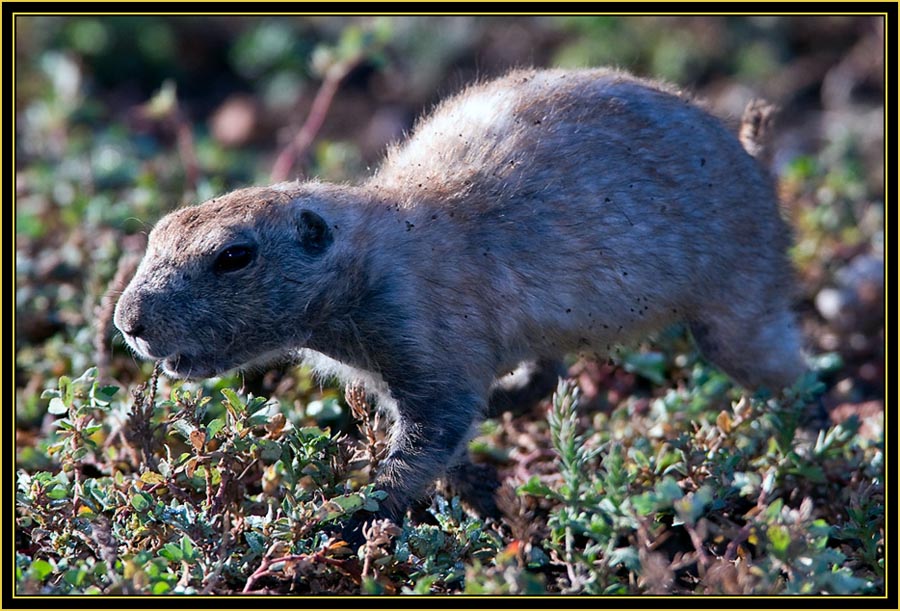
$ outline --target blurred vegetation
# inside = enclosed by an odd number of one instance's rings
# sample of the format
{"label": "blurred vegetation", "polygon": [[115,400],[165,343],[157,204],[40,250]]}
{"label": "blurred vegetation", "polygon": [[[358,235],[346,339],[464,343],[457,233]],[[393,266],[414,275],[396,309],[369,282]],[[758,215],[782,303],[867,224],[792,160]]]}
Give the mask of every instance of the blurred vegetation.
{"label": "blurred vegetation", "polygon": [[[876,17],[343,17],[99,16],[95,17],[19,17],[16,22],[16,586],[18,594],[217,593],[571,593],[882,594],[884,590],[884,191],[883,24]],[[429,106],[471,81],[523,65],[589,66],[603,63],[670,80],[694,91],[733,125],[752,97],[765,97],[781,107],[771,163],[787,215],[795,229],[798,307],[818,381],[807,379],[781,401],[746,396],[700,358],[681,328],[668,329],[641,346],[623,348],[610,363],[571,362],[570,381],[529,414],[486,421],[470,448],[475,461],[496,466],[505,482],[498,495],[503,520],[479,519],[444,489],[412,512],[403,525],[376,524],[361,548],[351,549],[337,536],[339,520],[380,502],[369,483],[384,433],[364,403],[314,382],[303,367],[180,385],[155,376],[152,363],[137,362],[110,329],[108,293],[122,261],[140,255],[148,228],[167,211],[243,185],[268,183],[276,156],[304,125],[322,81],[337,64],[346,68],[314,143],[299,155],[293,173],[339,181],[362,177]],[[801,412],[818,400],[830,417],[821,433],[801,426]]]}

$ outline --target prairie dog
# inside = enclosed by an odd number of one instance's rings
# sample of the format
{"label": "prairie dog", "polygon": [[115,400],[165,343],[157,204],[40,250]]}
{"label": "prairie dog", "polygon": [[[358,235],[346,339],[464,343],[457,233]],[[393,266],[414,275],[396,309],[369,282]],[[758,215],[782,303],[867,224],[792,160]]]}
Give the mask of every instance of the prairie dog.
{"label": "prairie dog", "polygon": [[355,186],[298,181],[244,189],[166,215],[151,232],[146,255],[116,308],[115,322],[136,354],[163,362],[165,372],[174,377],[209,377],[233,368],[300,356],[322,372],[364,381],[392,416],[391,447],[375,482],[389,494],[381,514],[394,519],[463,453],[470,429],[484,413],[494,379],[523,361],[556,358],[570,351],[605,351],[609,344],[632,340],[674,321],[686,321],[704,355],[743,386],[779,389],[794,382],[804,369],[799,337],[790,309],[789,237],[767,173],[720,122],[671,88],[612,70],[516,70],[497,80],[477,84],[448,99],[418,123],[408,141],[392,148],[374,176]]}

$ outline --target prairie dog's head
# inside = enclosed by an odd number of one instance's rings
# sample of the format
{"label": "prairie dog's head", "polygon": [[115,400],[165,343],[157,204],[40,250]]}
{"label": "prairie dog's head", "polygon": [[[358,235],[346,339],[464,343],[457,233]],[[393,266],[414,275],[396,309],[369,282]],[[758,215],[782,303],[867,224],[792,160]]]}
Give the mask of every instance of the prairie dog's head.
{"label": "prairie dog's head", "polygon": [[315,185],[288,183],[273,187],[242,189],[195,206],[180,209],[164,217],[150,233],[146,254],[115,308],[114,322],[131,348],[143,358],[162,360],[165,373],[175,377],[208,377],[245,364],[273,359],[303,345],[316,322],[317,306],[334,272],[334,229],[324,217],[329,215]]}

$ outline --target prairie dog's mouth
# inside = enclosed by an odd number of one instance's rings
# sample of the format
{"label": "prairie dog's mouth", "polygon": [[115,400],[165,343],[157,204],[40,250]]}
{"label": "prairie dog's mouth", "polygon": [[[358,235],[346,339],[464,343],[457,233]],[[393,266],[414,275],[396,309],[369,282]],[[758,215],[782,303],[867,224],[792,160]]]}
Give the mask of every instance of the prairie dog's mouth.
{"label": "prairie dog's mouth", "polygon": [[197,363],[195,359],[187,355],[181,355],[178,354],[166,357],[161,360],[163,370],[169,377],[178,378],[208,378],[223,372],[213,368],[208,365]]}
{"label": "prairie dog's mouth", "polygon": [[149,342],[143,338],[132,336],[122,331],[122,336],[125,340],[127,345],[140,357],[149,360],[158,360],[165,357],[160,354],[155,354],[151,349]]}
{"label": "prairie dog's mouth", "polygon": [[239,369],[243,371],[250,370],[260,370],[268,366],[287,361],[293,361],[288,351],[282,350],[274,350],[246,359],[226,359],[215,356],[183,354],[173,354],[160,359],[164,373],[170,377],[199,379],[222,375],[231,370]]}

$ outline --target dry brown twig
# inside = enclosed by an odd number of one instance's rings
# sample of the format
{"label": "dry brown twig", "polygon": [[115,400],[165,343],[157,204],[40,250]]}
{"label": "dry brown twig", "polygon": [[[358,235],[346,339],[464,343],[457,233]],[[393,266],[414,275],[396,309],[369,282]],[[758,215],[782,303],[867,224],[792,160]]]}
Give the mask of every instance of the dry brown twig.
{"label": "dry brown twig", "polygon": [[361,61],[363,55],[358,55],[334,64],[328,69],[312,103],[309,113],[305,121],[293,138],[279,153],[273,166],[271,180],[276,183],[287,180],[298,159],[307,151],[315,139],[323,124],[336,93],[342,81]]}
{"label": "dry brown twig", "polygon": [[133,276],[143,253],[130,252],[120,258],[116,272],[101,300],[100,304],[95,311],[96,325],[94,339],[95,360],[98,370],[98,379],[107,381],[109,373],[111,360],[111,347],[109,339],[112,333],[114,310],[119,297],[125,289]]}
{"label": "dry brown twig", "polygon": [[[271,552],[281,548],[280,543],[274,545],[263,559],[259,567],[248,579],[242,591],[245,594],[256,593],[253,588],[259,580],[265,577],[286,577],[290,574],[295,573],[298,569],[302,572],[305,566],[318,565],[329,565],[337,568],[352,575],[352,571],[348,571],[345,561],[326,556],[323,551],[318,551],[311,554],[290,554],[273,558]],[[271,567],[281,564],[285,565],[277,570]]]}
{"label": "dry brown twig", "polygon": [[357,426],[365,443],[365,453],[372,472],[376,471],[386,449],[383,439],[380,439],[377,433],[380,425],[380,415],[376,412],[372,415],[374,411],[368,401],[365,390],[361,384],[353,383],[347,386],[345,393],[345,398],[351,409],[351,414],[357,422]]}
{"label": "dry brown twig", "polygon": [[[134,402],[131,414],[122,430],[122,439],[130,449],[135,459],[135,463],[143,465],[147,468],[155,471],[158,465],[153,446],[157,427],[152,424],[152,417],[155,405],[155,399],[161,367],[157,362],[149,382],[140,385],[132,390],[132,394]],[[149,394],[144,393],[149,386]]]}
{"label": "dry brown twig", "polygon": [[172,81],[167,81],[156,95],[147,103],[141,107],[140,112],[148,120],[155,121],[174,132],[177,148],[185,169],[186,191],[191,193],[195,192],[200,173],[192,129],[186,115],[178,101],[175,85]]}

